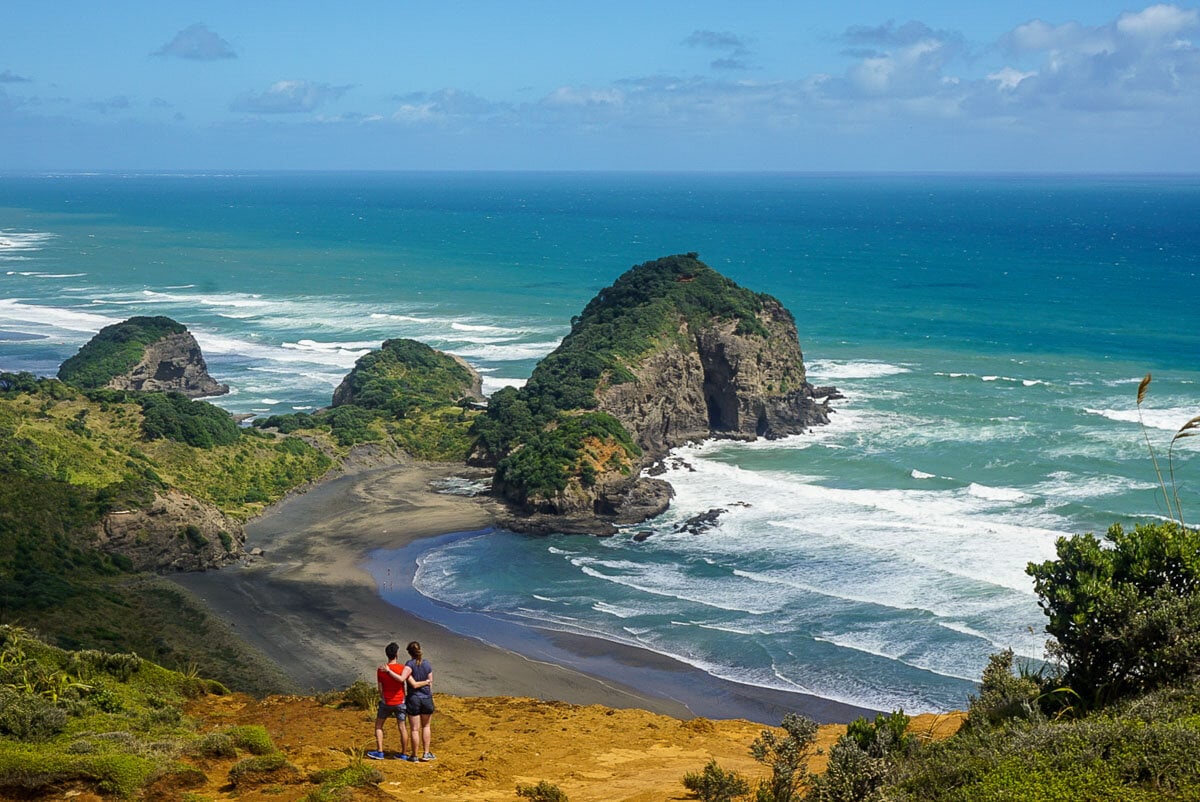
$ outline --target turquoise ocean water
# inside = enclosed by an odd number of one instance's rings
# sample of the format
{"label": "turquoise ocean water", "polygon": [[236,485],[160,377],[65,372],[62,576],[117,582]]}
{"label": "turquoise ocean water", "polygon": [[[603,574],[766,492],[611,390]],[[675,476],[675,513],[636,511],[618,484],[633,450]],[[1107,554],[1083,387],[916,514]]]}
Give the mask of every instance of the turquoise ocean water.
{"label": "turquoise ocean water", "polygon": [[[1172,432],[1200,410],[1200,177],[1104,177],[451,174],[170,175],[0,176],[0,370],[50,373],[102,326],[136,314],[167,314],[196,334],[214,375],[235,390],[214,402],[235,412],[264,414],[322,407],[356,358],[388,337],[412,337],[461,355],[483,372],[486,391],[523,381],[593,294],[634,263],[689,250],[745,286],[777,296],[794,312],[811,380],[843,390],[832,425],[804,436],[763,444],[710,443],[682,449],[669,476],[678,496],[649,539],[529,538],[498,532],[441,541],[419,556],[415,586],[438,606],[646,647],[738,682],[809,693],[870,707],[917,711],[962,706],[989,654],[1006,646],[1032,658],[1042,655],[1042,618],[1023,565],[1052,556],[1055,537],[1164,512],[1133,399],[1141,376],[1155,374],[1143,419],[1161,457]],[[1182,498],[1200,520],[1200,459],[1186,443],[1175,459]],[[699,535],[672,532],[683,518],[716,507],[727,508],[718,527]]]}

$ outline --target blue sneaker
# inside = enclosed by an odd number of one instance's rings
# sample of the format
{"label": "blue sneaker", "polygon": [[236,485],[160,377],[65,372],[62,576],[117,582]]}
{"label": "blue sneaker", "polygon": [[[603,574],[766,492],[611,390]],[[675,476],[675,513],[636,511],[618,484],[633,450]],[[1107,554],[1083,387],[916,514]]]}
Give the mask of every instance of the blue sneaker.
{"label": "blue sneaker", "polygon": [[420,759],[421,762],[433,761],[436,757],[430,752],[425,752],[423,756]]}
{"label": "blue sneaker", "polygon": [[393,756],[397,759],[403,761],[411,761],[415,760],[415,757],[411,757],[405,753],[397,753]]}
{"label": "blue sneaker", "polygon": [[383,760],[385,756],[384,752],[375,750],[371,750],[366,752],[366,757],[377,760]]}

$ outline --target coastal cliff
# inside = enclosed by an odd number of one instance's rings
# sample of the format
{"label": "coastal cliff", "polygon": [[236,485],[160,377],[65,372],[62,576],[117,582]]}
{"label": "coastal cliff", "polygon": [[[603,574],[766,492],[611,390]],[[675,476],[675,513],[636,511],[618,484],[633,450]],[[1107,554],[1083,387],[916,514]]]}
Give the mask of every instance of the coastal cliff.
{"label": "coastal cliff", "polygon": [[538,364],[525,388],[495,393],[486,415],[475,422],[476,441],[471,460],[496,467],[493,490],[511,504],[514,514],[504,524],[524,531],[612,531],[614,526],[643,520],[667,509],[672,491],[667,483],[640,475],[674,446],[715,437],[747,440],[788,436],[828,422],[830,397],[838,397],[834,388],[815,388],[808,383],[794,318],[776,299],[738,286],[690,254],[667,257],[635,266],[598,294],[572,322],[571,331],[556,350]]}
{"label": "coastal cliff", "polygon": [[207,365],[194,336],[182,325],[167,317],[147,317],[139,316],[101,329],[77,354],[64,362],[58,373],[58,378],[65,383],[84,389],[106,389],[154,392],[177,392],[191,398],[229,393],[229,386],[219,383],[208,374]]}

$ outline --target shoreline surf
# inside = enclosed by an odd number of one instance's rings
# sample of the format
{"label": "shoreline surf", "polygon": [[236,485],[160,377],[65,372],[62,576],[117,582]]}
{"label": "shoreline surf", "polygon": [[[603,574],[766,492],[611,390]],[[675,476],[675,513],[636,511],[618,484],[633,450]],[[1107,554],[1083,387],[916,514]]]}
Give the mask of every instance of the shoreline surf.
{"label": "shoreline surf", "polygon": [[[420,597],[407,578],[394,575],[392,588],[380,587],[365,567],[370,555],[386,549],[412,555],[435,539],[492,526],[488,501],[434,492],[429,483],[462,471],[461,465],[407,465],[351,469],[285,500],[248,525],[247,549],[262,548],[264,556],[248,565],[173,577],[290,676],[298,689],[335,689],[371,676],[387,640],[421,640],[436,665],[439,692],[470,696],[523,696],[621,708],[636,707],[677,717],[744,718],[775,725],[785,712],[800,712],[826,723],[843,723],[873,711],[817,697],[728,682],[654,652],[585,636],[514,626],[494,643],[485,633],[456,631],[453,612]],[[383,597],[398,590],[412,594],[404,597],[413,609],[398,607]]]}

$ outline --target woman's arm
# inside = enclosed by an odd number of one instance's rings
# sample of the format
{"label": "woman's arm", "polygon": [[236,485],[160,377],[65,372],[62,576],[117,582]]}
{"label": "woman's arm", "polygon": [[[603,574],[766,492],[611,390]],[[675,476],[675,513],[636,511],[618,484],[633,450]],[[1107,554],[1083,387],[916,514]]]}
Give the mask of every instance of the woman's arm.
{"label": "woman's arm", "polygon": [[411,668],[406,665],[403,669],[402,672],[398,674],[389,667],[388,665],[380,667],[395,679],[402,683],[409,679],[411,675]]}

